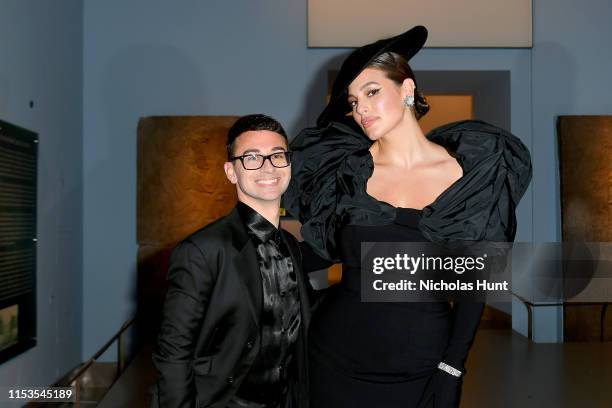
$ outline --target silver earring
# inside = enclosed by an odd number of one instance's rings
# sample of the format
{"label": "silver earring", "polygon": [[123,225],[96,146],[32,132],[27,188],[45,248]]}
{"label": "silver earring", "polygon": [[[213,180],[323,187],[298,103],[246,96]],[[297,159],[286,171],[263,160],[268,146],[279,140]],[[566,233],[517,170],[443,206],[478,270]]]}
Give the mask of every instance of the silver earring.
{"label": "silver earring", "polygon": [[410,95],[409,95],[405,97],[404,102],[405,105],[410,108],[414,106],[415,105],[415,101],[414,96]]}

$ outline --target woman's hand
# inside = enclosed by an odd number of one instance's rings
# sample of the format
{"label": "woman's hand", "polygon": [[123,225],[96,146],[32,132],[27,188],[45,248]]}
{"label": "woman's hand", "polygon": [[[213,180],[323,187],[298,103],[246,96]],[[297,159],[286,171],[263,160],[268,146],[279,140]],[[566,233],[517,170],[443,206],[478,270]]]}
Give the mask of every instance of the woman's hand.
{"label": "woman's hand", "polygon": [[455,408],[459,407],[461,393],[462,379],[461,377],[456,377],[441,370],[437,370],[431,377],[424,391],[417,408]]}

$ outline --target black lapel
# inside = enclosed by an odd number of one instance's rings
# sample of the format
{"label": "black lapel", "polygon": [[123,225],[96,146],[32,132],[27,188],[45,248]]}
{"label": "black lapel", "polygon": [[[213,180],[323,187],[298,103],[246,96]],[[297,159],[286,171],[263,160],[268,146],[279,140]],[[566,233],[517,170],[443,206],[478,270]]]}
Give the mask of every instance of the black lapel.
{"label": "black lapel", "polygon": [[233,245],[237,252],[233,259],[233,263],[243,285],[243,290],[246,291],[247,297],[252,314],[258,328],[262,306],[263,298],[263,291],[260,271],[255,249],[253,245],[236,208],[228,215],[228,219],[232,234]]}

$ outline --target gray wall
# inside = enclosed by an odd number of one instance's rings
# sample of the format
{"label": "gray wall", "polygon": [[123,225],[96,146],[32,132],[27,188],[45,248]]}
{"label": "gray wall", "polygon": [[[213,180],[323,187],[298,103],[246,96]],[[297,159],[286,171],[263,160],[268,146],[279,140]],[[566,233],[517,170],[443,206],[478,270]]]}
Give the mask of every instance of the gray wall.
{"label": "gray wall", "polygon": [[[39,136],[38,200],[37,333],[37,346],[0,365],[0,382],[1,386],[18,385],[48,385],[81,361],[82,327],[82,40],[82,2],[78,0],[47,1],[25,0],[3,0],[0,11],[0,118],[37,132]],[[30,100],[34,102],[33,108],[28,107]]]}
{"label": "gray wall", "polygon": [[[560,115],[597,115],[612,114],[612,87],[611,83],[612,63],[612,48],[610,42],[612,38],[612,11],[609,0],[593,0],[586,2],[567,0],[534,0],[534,45],[532,53],[533,159],[534,168],[533,191],[533,241],[538,242],[561,240],[558,162],[556,136],[556,118]],[[533,319],[539,323],[534,329],[534,338],[553,342],[562,338],[562,310],[558,308],[538,308]]]}
{"label": "gray wall", "polygon": [[559,196],[559,184],[555,126],[557,116],[570,114],[579,115],[612,115],[612,45],[611,4],[609,0],[591,0],[587,2],[568,0],[534,0],[534,13],[533,84],[533,117],[534,195],[538,205],[534,207],[534,241],[549,241],[561,238]]}
{"label": "gray wall", "polygon": [[134,312],[136,271],[136,128],[139,117],[153,115],[247,114],[256,111],[272,114],[294,129],[303,125],[304,97],[309,76],[306,46],[306,2],[302,0],[280,1],[210,1],[192,0],[177,2],[141,0],[128,1],[85,1],[84,71],[84,288],[83,357],[91,356]]}

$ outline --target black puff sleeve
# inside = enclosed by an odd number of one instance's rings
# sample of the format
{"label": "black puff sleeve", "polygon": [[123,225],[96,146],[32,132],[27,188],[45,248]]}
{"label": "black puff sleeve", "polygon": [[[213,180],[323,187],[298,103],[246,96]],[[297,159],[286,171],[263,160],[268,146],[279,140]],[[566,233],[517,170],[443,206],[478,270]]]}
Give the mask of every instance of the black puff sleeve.
{"label": "black puff sleeve", "polygon": [[301,230],[304,240],[308,242],[319,256],[330,261],[337,261],[336,238],[339,215],[336,210],[340,194],[338,190],[337,172],[342,162],[352,153],[369,148],[371,143],[364,134],[352,127],[348,118],[345,123],[333,122],[323,128],[308,128],[301,131],[290,144],[290,149],[294,154],[292,161],[292,178],[289,186],[283,197],[283,205],[291,215],[297,218],[303,224]]}
{"label": "black puff sleeve", "polygon": [[520,139],[503,129],[485,122],[472,120],[452,123],[435,129],[427,135],[428,139],[445,147],[457,157],[464,170],[464,175],[453,188],[446,191],[425,211],[420,226],[422,231],[428,239],[438,242],[466,241],[513,241],[516,230],[515,209],[528,186],[532,176],[532,169],[530,153]]}

